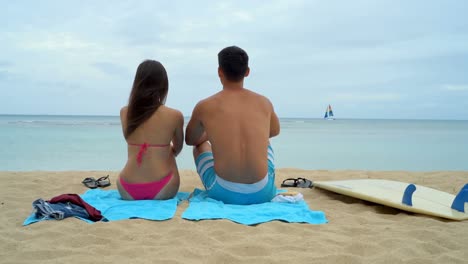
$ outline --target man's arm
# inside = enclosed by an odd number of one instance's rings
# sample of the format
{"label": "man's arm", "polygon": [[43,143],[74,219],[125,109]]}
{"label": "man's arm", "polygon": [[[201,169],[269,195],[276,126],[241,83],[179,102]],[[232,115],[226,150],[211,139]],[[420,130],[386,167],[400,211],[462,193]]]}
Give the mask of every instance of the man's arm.
{"label": "man's arm", "polygon": [[191,118],[187,126],[186,130],[186,134],[185,141],[187,145],[195,146],[198,145],[207,140],[207,137],[205,132],[204,127],[201,121],[201,103],[198,103],[195,107],[192,114]]}
{"label": "man's arm", "polygon": [[271,112],[270,129],[270,138],[273,137],[277,136],[280,132],[280,125],[279,120],[274,110],[273,106],[270,101],[271,108]]}

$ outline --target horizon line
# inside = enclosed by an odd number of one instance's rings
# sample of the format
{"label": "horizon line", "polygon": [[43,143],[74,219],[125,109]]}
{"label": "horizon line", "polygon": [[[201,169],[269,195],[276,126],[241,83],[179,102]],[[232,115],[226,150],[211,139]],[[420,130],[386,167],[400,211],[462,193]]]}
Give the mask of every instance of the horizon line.
{"label": "horizon line", "polygon": [[[468,121],[468,119],[452,119],[430,118],[377,118],[355,117],[342,117],[340,118],[335,118],[335,120],[410,120],[433,121]],[[80,114],[8,114],[0,113],[0,116],[41,116],[76,117],[119,117],[119,115],[102,115]],[[280,119],[309,119],[318,120],[325,119],[322,117],[277,117]],[[184,116],[184,118],[188,119],[192,116]]]}

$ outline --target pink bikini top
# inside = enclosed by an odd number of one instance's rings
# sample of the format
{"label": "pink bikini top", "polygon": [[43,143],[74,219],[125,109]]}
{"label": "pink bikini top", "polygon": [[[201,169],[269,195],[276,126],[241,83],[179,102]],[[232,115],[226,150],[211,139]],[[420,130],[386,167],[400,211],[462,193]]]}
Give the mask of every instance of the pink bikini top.
{"label": "pink bikini top", "polygon": [[171,145],[169,144],[149,144],[145,143],[141,144],[136,144],[128,143],[128,145],[133,146],[139,146],[140,148],[140,149],[137,155],[137,163],[139,167],[141,165],[143,156],[147,150],[148,147],[166,147]]}

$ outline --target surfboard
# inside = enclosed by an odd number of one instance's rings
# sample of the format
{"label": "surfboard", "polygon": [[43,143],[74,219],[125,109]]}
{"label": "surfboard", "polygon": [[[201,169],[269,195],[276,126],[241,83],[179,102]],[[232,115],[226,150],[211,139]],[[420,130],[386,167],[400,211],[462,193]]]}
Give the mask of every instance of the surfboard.
{"label": "surfboard", "polygon": [[422,186],[403,182],[379,179],[360,179],[356,180],[330,181],[322,181],[312,182],[315,187],[348,196],[400,209],[406,211],[460,221],[468,219],[468,195],[468,184],[463,187],[457,196],[449,193]]}

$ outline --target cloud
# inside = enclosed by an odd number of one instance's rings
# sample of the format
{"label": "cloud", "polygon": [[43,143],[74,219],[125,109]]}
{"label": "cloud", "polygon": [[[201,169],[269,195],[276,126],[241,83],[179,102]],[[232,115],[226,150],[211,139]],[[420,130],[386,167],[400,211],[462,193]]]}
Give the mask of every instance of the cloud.
{"label": "cloud", "polygon": [[[450,96],[450,92],[467,91],[468,32],[467,7],[465,3],[448,0],[442,5],[432,1],[415,0],[347,1],[278,0],[274,1],[218,1],[206,6],[194,1],[138,1],[138,5],[130,1],[108,1],[76,3],[68,2],[45,1],[38,3],[5,2],[0,10],[0,16],[9,23],[0,23],[0,48],[2,55],[0,62],[1,87],[16,87],[9,90],[11,105],[19,104],[20,98],[35,93],[36,84],[43,84],[40,92],[50,96],[41,98],[45,105],[42,111],[47,112],[47,100],[60,100],[64,90],[76,92],[75,109],[90,112],[89,101],[104,94],[111,94],[121,101],[126,100],[136,67],[145,59],[155,59],[161,61],[168,71],[171,91],[168,102],[188,115],[197,101],[220,89],[217,73],[217,52],[228,45],[238,45],[247,51],[251,59],[251,75],[246,81],[246,86],[264,94],[278,105],[282,116],[306,115],[310,110],[311,100],[318,105],[316,112],[322,112],[323,105],[337,101],[342,105],[365,102],[365,106],[345,110],[347,114],[366,117],[372,101],[382,105],[374,115],[394,115],[384,106],[402,104],[421,106],[425,102],[434,102],[438,106],[450,104],[460,108],[453,112],[468,118],[468,110],[461,107],[465,98]],[[95,106],[96,114],[115,113],[110,104]],[[22,111],[36,112],[37,104],[30,103]],[[7,99],[0,98],[0,112],[8,112],[5,107]],[[442,91],[447,91],[444,96],[438,96]],[[57,106],[52,112],[60,112]]]}
{"label": "cloud", "polygon": [[8,72],[4,70],[0,70],[0,80],[5,80],[7,79],[9,74],[8,73]]}
{"label": "cloud", "polygon": [[127,68],[115,63],[107,62],[97,62],[92,64],[93,66],[102,72],[109,75],[114,76],[127,76],[131,75],[131,73]]}
{"label": "cloud", "polygon": [[238,12],[234,12],[233,15],[237,20],[244,22],[251,22],[253,20],[253,16],[249,13],[244,11],[236,11]]}
{"label": "cloud", "polygon": [[354,103],[371,102],[392,102],[400,100],[403,96],[401,94],[391,93],[374,93],[376,94],[368,93],[363,94],[351,93],[336,93],[331,96],[334,100],[339,101]]}
{"label": "cloud", "polygon": [[13,66],[13,63],[9,61],[6,61],[0,60],[0,69],[5,69],[10,67]]}
{"label": "cloud", "polygon": [[10,71],[9,70],[12,66],[13,68],[13,63],[9,61],[1,60],[0,61],[0,80],[4,81],[8,79],[11,75]]}
{"label": "cloud", "polygon": [[73,51],[90,49],[91,47],[96,45],[90,42],[84,40],[74,34],[66,32],[59,32],[55,33],[45,32],[38,32],[28,38],[28,41],[21,42],[23,48],[27,49],[36,50],[47,50],[55,52],[64,51]]}
{"label": "cloud", "polygon": [[446,84],[442,86],[442,90],[453,92],[468,91],[468,84]]}

